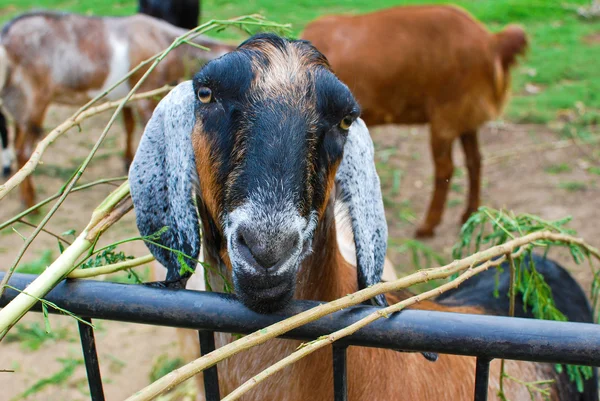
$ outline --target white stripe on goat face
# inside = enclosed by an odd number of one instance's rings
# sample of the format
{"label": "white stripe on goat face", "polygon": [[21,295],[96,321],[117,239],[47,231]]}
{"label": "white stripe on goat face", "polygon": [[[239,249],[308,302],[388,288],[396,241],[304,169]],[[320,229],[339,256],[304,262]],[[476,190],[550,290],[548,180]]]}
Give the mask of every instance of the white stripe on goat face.
{"label": "white stripe on goat face", "polygon": [[[87,93],[91,99],[108,89],[122,78],[129,72],[130,68],[129,46],[127,41],[117,37],[115,33],[108,33],[108,41],[111,57],[107,76],[101,88],[100,89],[90,90]],[[127,95],[131,89],[127,80],[107,94],[106,99],[113,101],[120,99]]]}

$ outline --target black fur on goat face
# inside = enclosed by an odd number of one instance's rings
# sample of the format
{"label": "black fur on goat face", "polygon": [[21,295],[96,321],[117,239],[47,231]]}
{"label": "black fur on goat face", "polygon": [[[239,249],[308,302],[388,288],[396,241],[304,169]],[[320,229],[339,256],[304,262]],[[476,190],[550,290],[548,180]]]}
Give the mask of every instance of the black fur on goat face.
{"label": "black fur on goat face", "polygon": [[[250,308],[263,312],[280,309],[293,297],[299,265],[312,248],[312,239],[335,189],[343,195],[340,199],[348,204],[354,230],[357,249],[359,285],[363,287],[380,281],[387,235],[378,180],[373,164],[372,144],[362,121],[358,121],[359,107],[347,87],[332,73],[324,56],[307,42],[286,40],[273,35],[257,35],[243,43],[237,50],[207,64],[193,79],[193,101],[190,97],[189,84],[158,113],[148,125],[130,174],[132,193],[138,216],[138,226],[143,234],[158,231],[163,225],[170,228],[162,239],[163,244],[195,256],[199,249],[197,216],[192,200],[194,191],[199,201],[200,218],[209,237],[209,242],[230,271],[237,295]],[[180,267],[175,255],[154,246],[149,247],[169,272],[166,280],[180,279]]]}

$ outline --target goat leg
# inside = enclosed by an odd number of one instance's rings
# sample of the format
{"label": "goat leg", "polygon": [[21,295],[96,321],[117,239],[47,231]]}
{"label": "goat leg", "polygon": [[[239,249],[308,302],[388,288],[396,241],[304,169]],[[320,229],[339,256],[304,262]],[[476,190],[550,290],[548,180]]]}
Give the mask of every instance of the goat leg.
{"label": "goat leg", "polygon": [[425,222],[420,226],[416,232],[416,237],[432,237],[436,226],[440,223],[446,201],[454,166],[452,159],[452,138],[442,137],[432,126],[431,137],[431,145],[435,168],[435,172],[434,193],[430,203]]}
{"label": "goat leg", "polygon": [[125,129],[126,138],[125,142],[124,163],[126,172],[128,171],[133,159],[134,154],[133,147],[133,137],[135,126],[135,121],[132,108],[130,107],[125,107],[122,109],[123,121]]}
{"label": "goat leg", "polygon": [[468,171],[469,185],[469,190],[468,194],[467,205],[461,221],[464,224],[473,212],[474,213],[478,208],[480,202],[481,172],[481,158],[478,141],[477,132],[468,132],[460,136],[462,146],[465,156],[465,163]]}

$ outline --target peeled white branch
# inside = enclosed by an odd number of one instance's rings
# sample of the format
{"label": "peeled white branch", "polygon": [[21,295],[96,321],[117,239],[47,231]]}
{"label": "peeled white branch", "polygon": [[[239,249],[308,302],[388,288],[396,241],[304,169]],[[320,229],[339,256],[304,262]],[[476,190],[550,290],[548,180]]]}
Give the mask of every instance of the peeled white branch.
{"label": "peeled white branch", "polygon": [[94,268],[82,269],[77,269],[68,274],[68,278],[78,279],[94,277],[100,275],[109,274],[146,264],[155,260],[155,258],[151,255],[147,255],[145,256],[120,262]]}
{"label": "peeled white branch", "polygon": [[109,227],[117,221],[133,207],[129,195],[129,183],[125,182],[105,199],[100,206],[94,210],[89,224],[68,248],[40,275],[28,286],[24,290],[27,294],[21,293],[0,311],[0,335],[2,336],[16,323],[21,319],[29,309],[34,306],[38,298],[42,298],[61,281],[71,273],[78,259],[84,255],[92,246],[98,237]]}

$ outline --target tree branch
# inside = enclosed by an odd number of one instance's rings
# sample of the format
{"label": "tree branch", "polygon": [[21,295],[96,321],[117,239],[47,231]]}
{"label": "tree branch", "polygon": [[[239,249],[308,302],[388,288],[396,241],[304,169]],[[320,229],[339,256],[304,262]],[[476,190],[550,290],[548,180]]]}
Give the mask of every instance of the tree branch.
{"label": "tree branch", "polygon": [[[63,237],[48,230],[44,229],[40,230],[46,233],[67,244],[67,245],[71,245],[71,242]],[[20,218],[15,221],[33,228],[37,228],[37,226],[24,220]]]}
{"label": "tree branch", "polygon": [[[64,192],[64,188],[54,195],[42,201],[11,218],[0,225],[0,231],[24,217],[55,199],[59,198]],[[119,184],[115,184],[115,182],[119,182],[127,180],[127,176],[122,177],[118,177],[98,180],[85,184],[75,187],[70,192],[75,192],[87,189],[94,186],[103,184],[111,185],[118,188]]]}

